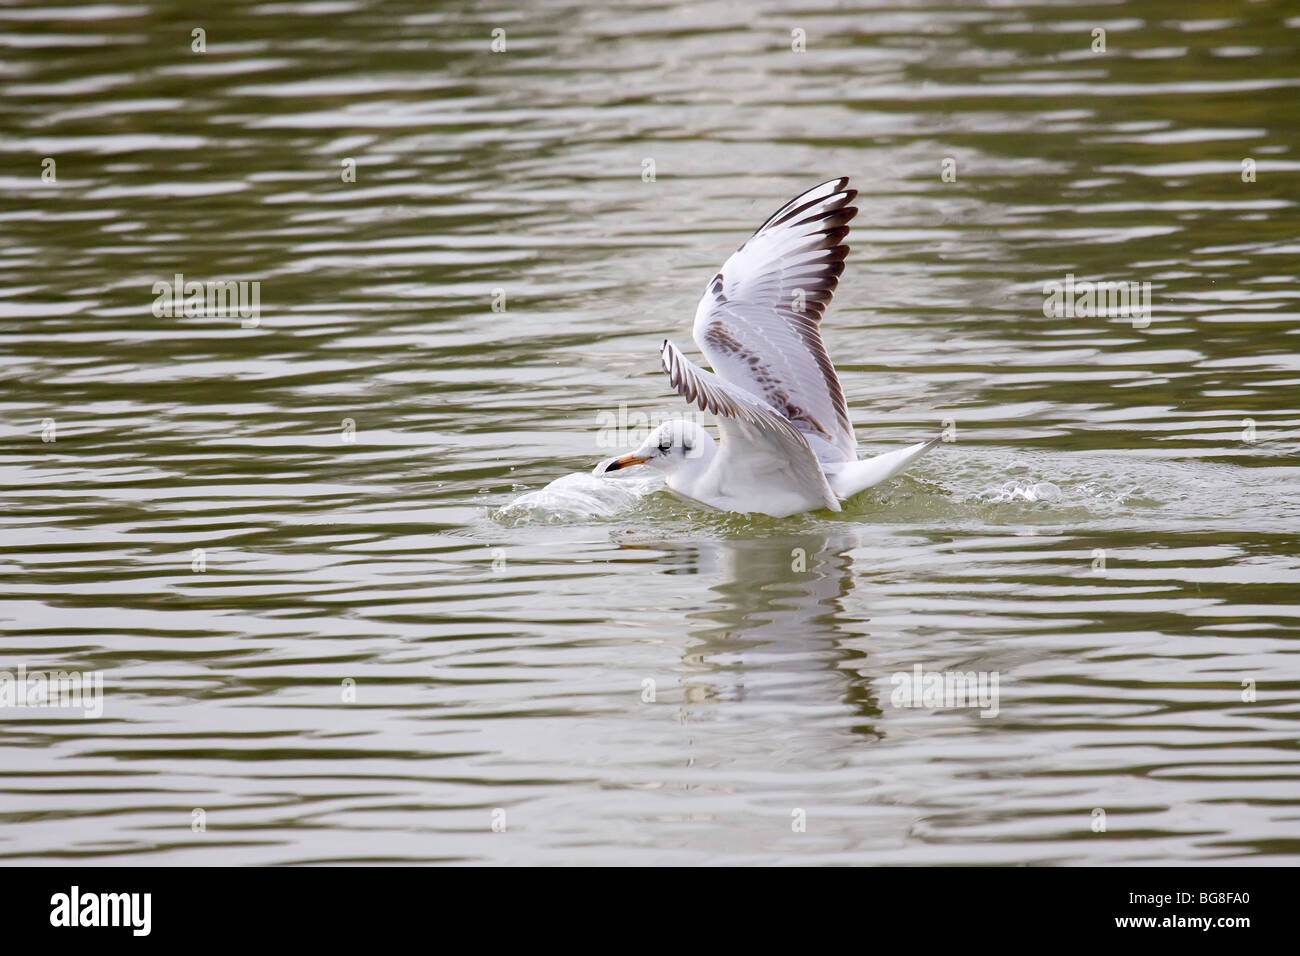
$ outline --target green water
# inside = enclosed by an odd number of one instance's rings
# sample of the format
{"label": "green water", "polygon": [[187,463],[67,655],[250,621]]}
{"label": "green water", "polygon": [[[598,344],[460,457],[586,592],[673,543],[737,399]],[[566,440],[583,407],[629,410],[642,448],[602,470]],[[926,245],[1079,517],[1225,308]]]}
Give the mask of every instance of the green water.
{"label": "green water", "polygon": [[[0,667],[104,673],[104,715],[0,710],[0,858],[13,862],[233,864],[374,861],[537,863],[1300,863],[1300,368],[1297,186],[1300,181],[1300,4],[1275,2],[983,3],[413,4],[341,2],[29,5],[0,10]],[[950,427],[950,438],[911,472],[831,513],[777,520],[718,515],[628,484],[597,500],[546,485],[615,453],[601,419],[683,413],[657,364],[664,336],[686,347],[697,296],[725,258],[771,211],[802,189],[841,174],[861,191],[848,268],[824,325],[864,451],[884,451]],[[1151,282],[1151,320],[1043,316],[1043,285],[1067,279]],[[184,278],[260,282],[260,319],[154,314],[152,286]],[[893,681],[915,669],[997,674],[999,708],[897,706]]]}

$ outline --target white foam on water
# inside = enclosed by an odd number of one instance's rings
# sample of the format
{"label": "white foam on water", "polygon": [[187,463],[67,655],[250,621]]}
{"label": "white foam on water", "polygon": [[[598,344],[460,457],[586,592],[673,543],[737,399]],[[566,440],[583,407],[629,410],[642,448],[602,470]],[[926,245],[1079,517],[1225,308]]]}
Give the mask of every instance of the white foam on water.
{"label": "white foam on water", "polygon": [[1059,501],[1062,497],[1062,490],[1050,481],[1007,481],[999,487],[982,493],[983,500],[994,502],[1026,501],[1031,502],[1050,502]]}
{"label": "white foam on water", "polygon": [[619,477],[606,477],[585,473],[573,473],[562,476],[540,489],[528,492],[493,513],[496,520],[513,525],[536,523],[555,523],[596,518],[607,518],[634,508],[643,497],[662,487],[662,477],[657,473],[644,468],[642,474]]}

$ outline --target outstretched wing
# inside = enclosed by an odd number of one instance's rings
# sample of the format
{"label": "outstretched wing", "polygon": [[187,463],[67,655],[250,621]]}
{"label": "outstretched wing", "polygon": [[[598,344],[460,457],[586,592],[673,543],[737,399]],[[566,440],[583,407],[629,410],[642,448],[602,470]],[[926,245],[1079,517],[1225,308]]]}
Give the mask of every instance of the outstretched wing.
{"label": "outstretched wing", "polygon": [[819,323],[838,283],[849,247],[842,243],[858,210],[849,204],[857,192],[847,188],[847,177],[820,184],[782,206],[730,257],[710,283],[697,308],[692,335],[718,377],[759,397],[807,435],[818,457],[829,462],[857,459],[856,441],[840,381],[820,336]]}
{"label": "outstretched wing", "polygon": [[758,486],[767,486],[805,497],[810,508],[820,506],[835,511],[841,510],[839,501],[830,487],[817,457],[803,433],[758,397],[694,365],[670,341],[665,340],[661,353],[663,367],[675,389],[690,402],[717,417],[722,444],[718,454],[727,456],[728,471],[744,477]]}

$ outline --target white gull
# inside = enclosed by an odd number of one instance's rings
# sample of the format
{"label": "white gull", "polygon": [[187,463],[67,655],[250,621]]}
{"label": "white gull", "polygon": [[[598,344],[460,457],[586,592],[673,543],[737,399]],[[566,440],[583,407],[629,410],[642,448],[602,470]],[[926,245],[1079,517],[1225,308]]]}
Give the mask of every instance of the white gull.
{"label": "white gull", "polygon": [[857,209],[849,204],[857,193],[841,178],[816,186],[782,206],[728,260],[710,282],[697,308],[692,336],[714,372],[697,367],[666,339],[661,350],[662,365],[673,387],[690,402],[718,419],[719,442],[693,421],[677,420],[658,426],[634,452],[597,465],[596,475],[642,464],[663,471],[667,487],[682,496],[717,509],[782,517],[816,509],[842,510],[839,502],[902,472],[942,439],[936,438],[859,461],[856,439],[839,379],[822,340],[818,326],[843,270],[849,247],[843,243]]}

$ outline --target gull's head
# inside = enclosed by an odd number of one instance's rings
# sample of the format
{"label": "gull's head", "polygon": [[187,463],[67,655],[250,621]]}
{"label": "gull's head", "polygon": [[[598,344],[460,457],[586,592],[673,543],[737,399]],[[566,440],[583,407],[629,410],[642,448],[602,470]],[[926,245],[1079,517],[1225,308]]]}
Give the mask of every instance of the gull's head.
{"label": "gull's head", "polygon": [[652,430],[644,442],[632,453],[602,463],[597,469],[597,473],[609,473],[633,466],[644,464],[666,472],[676,471],[688,463],[705,462],[711,457],[714,450],[714,439],[704,428],[690,421],[674,420],[663,424]]}

